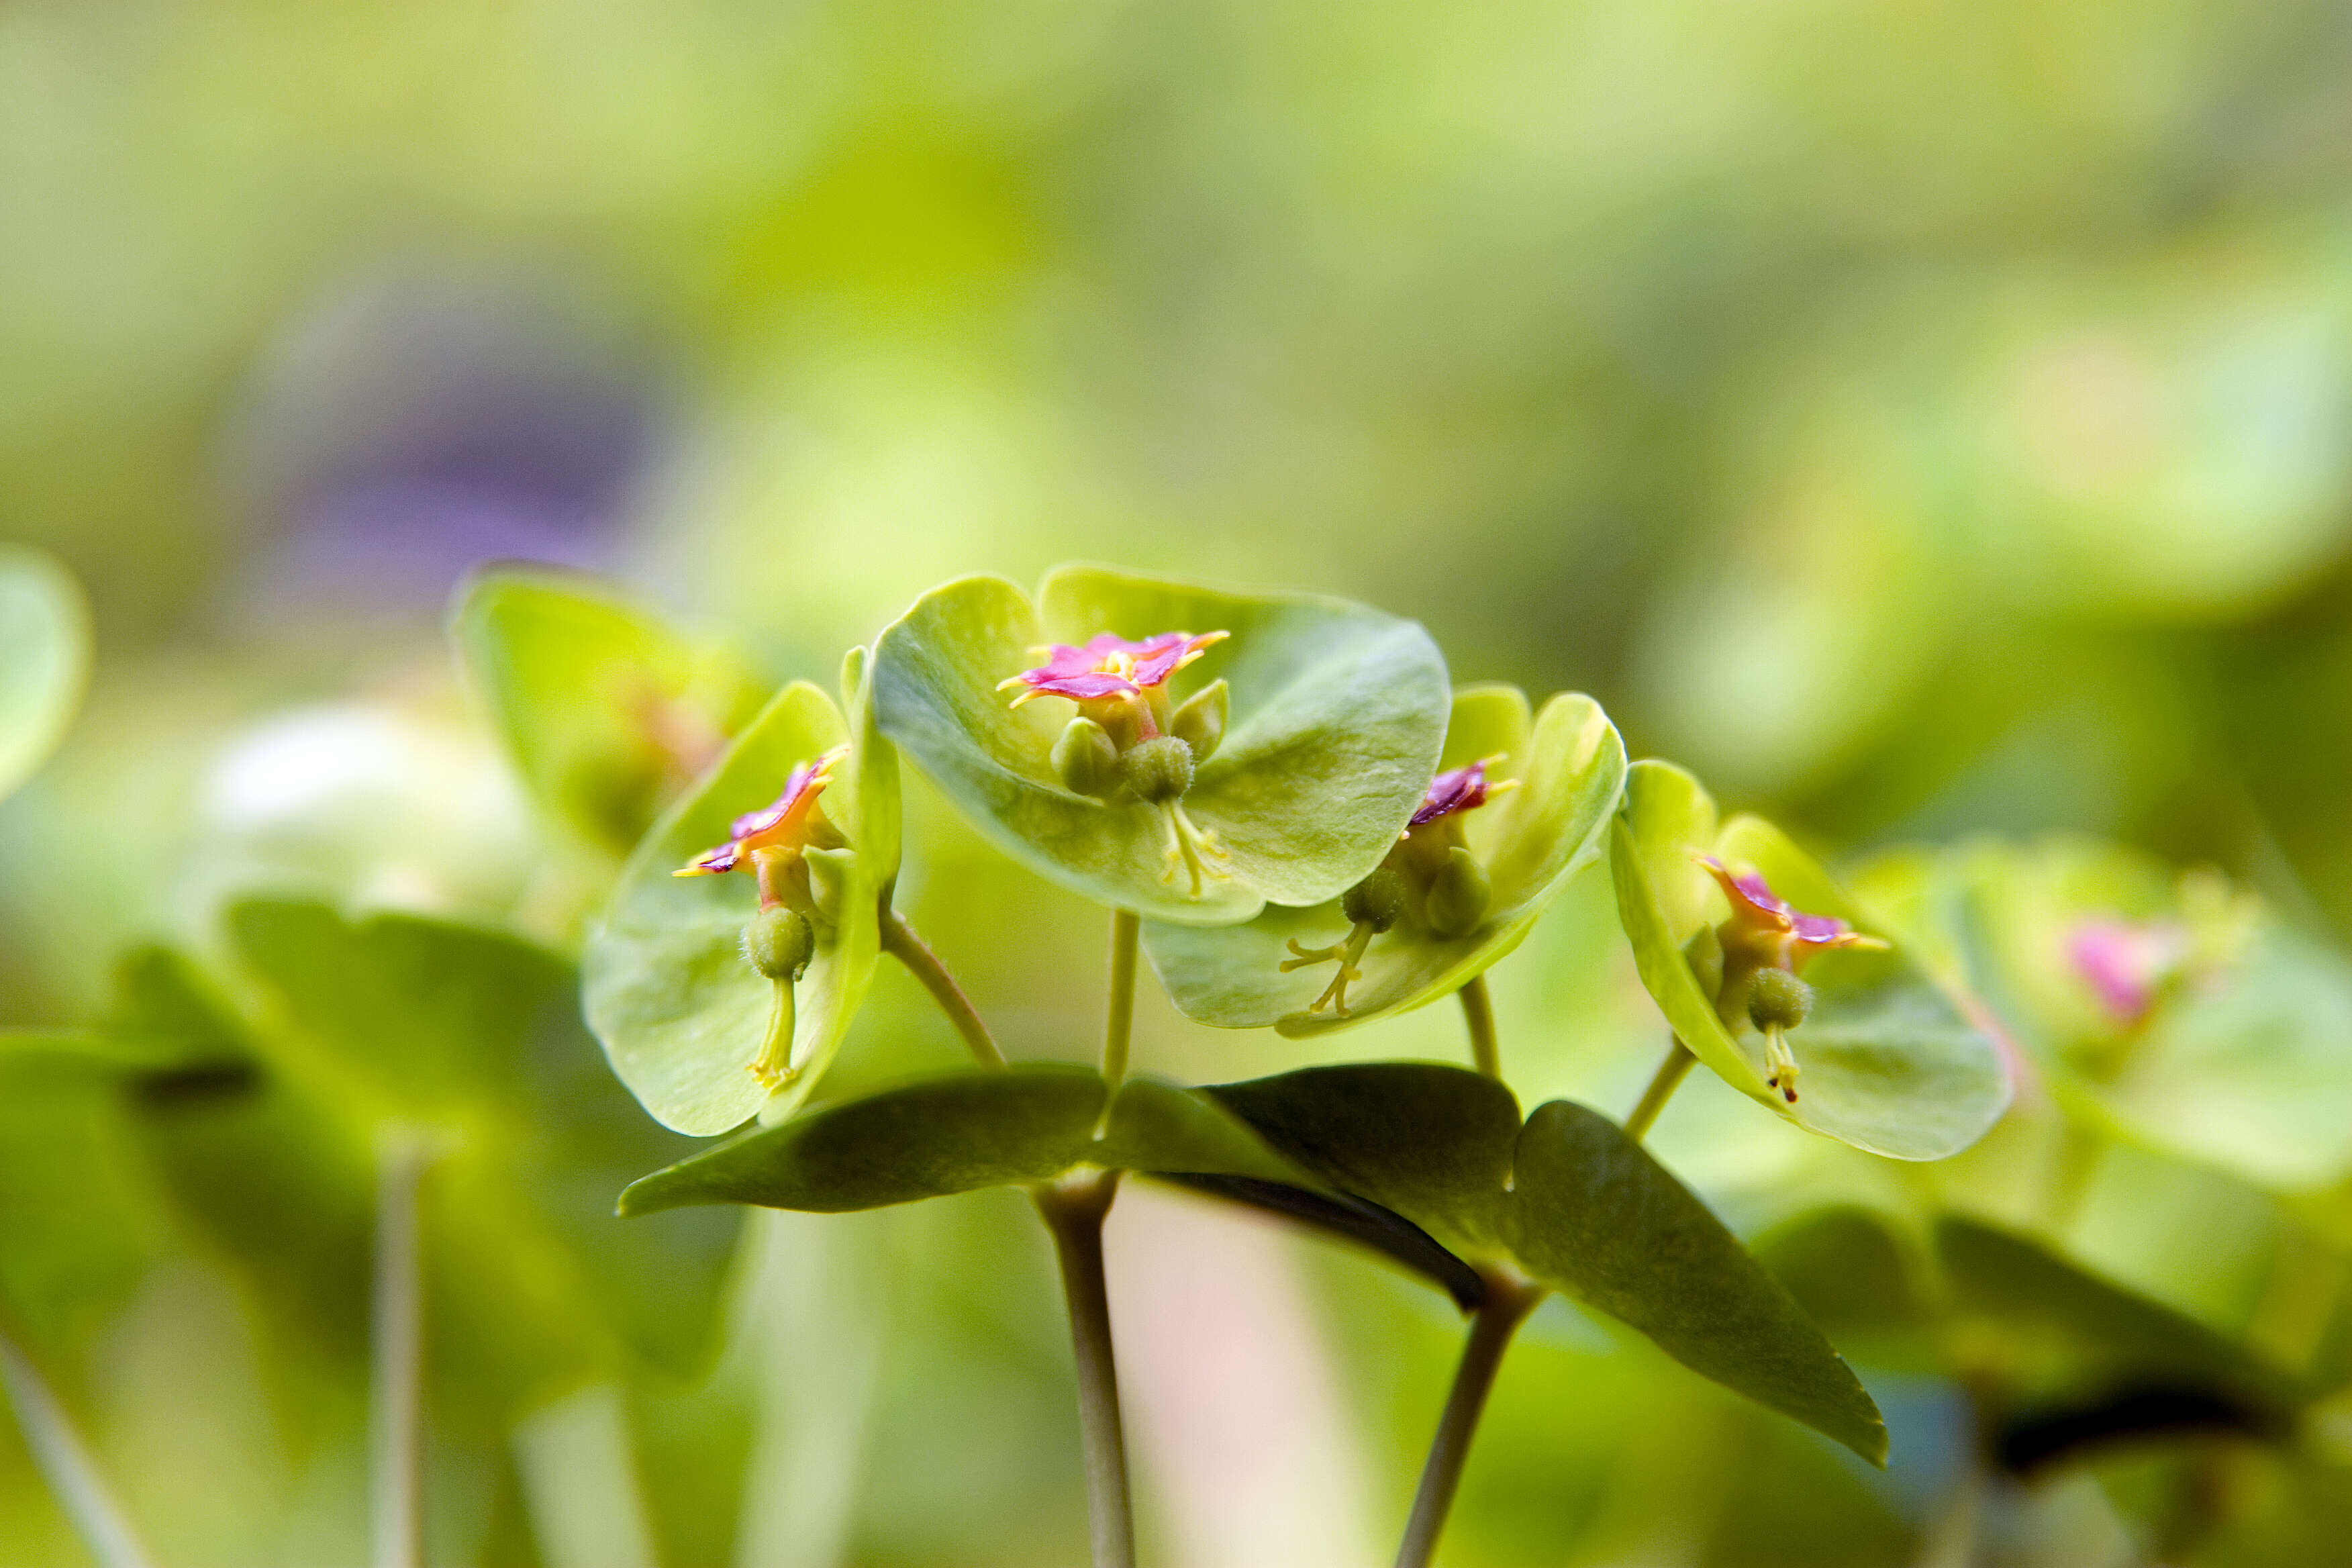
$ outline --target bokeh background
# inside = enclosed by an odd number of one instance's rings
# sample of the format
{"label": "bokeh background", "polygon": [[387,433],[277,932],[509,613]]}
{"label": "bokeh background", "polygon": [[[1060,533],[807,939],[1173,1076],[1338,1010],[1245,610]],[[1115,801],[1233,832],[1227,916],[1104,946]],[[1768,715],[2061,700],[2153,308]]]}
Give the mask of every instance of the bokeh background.
{"label": "bokeh background", "polygon": [[[73,1023],[102,1007],[117,952],[144,936],[204,944],[225,894],[266,886],[520,925],[546,849],[451,667],[443,605],[469,564],[514,555],[605,572],[775,679],[817,677],[937,579],[1079,559],[1351,594],[1424,621],[1462,678],[1592,691],[1628,736],[1842,855],[1971,830],[2084,829],[2225,869],[2315,933],[2352,919],[2352,9],[2193,0],[1395,5],[445,4],[10,0],[0,7],[0,536],[47,546],[88,584],[100,639],[89,700],[63,752],[0,813],[0,1024]],[[756,1224],[725,1353],[708,1381],[592,1390],[553,1431],[618,1419],[634,1430],[653,1542],[670,1566],[1077,1563],[1085,1537],[1066,1347],[1044,1238],[1002,1192],[868,1217]],[[1150,1561],[1221,1568],[1384,1561],[1455,1343],[1450,1315],[1375,1266],[1169,1194],[1123,1202],[1111,1237]],[[1557,1306],[1509,1365],[1447,1549],[1453,1564],[1917,1562],[1964,1441],[1948,1387],[1874,1377],[1896,1444],[1883,1477]],[[158,1217],[151,1260],[96,1331],[80,1406],[160,1556],[175,1564],[356,1563],[365,1548],[357,1406],[290,1433],[235,1270]],[[1099,1006],[1099,918],[987,851],[919,786],[911,800],[908,903],[1015,1054],[1084,1056]],[[1663,1039],[1616,935],[1604,877],[1587,877],[1495,983],[1519,1089],[1629,1107]],[[1742,1229],[1769,1225],[1821,1156],[1700,1075],[1660,1127],[1661,1152]],[[541,1562],[520,1445],[441,1457],[436,1563]],[[2016,1561],[2131,1562],[2131,1534],[2106,1492],[2080,1476],[2022,1500]],[[951,1037],[889,973],[843,1058],[849,1084],[954,1062]],[[1280,1069],[1300,1047],[1194,1029],[1148,998],[1140,1060],[1198,1079]],[[0,1423],[0,1564],[80,1562],[11,1431]],[[2195,1310],[2203,1277],[2118,1219],[2103,1260]],[[1436,1008],[1314,1052],[1459,1057],[1456,1019]],[[2235,1237],[2231,1190],[2141,1172],[2215,1237]]]}

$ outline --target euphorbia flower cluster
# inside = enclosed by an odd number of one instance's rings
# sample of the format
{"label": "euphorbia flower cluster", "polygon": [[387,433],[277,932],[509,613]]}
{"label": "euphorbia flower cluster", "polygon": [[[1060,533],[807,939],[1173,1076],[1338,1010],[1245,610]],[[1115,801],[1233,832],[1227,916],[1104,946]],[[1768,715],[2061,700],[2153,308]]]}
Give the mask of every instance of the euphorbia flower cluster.
{"label": "euphorbia flower cluster", "polygon": [[1230,634],[1221,630],[1196,636],[1177,630],[1133,642],[1108,631],[1091,637],[1083,647],[1060,643],[1032,651],[1046,654],[1046,662],[1005,679],[998,689],[1024,688],[1012,701],[1016,708],[1043,696],[1062,697],[1079,710],[1054,745],[1053,763],[1063,783],[1075,793],[1096,798],[1132,797],[1158,809],[1166,827],[1168,866],[1161,880],[1172,882],[1180,868],[1189,873],[1191,891],[1198,897],[1205,876],[1224,875],[1209,862],[1227,859],[1213,830],[1197,828],[1180,804],[1199,763],[1205,761],[1223,736],[1227,701],[1225,683],[1216,681],[1171,713],[1166,681]]}
{"label": "euphorbia flower cluster", "polygon": [[1717,1008],[1727,1026],[1737,1032],[1744,1019],[1763,1032],[1767,1040],[1767,1085],[1795,1104],[1798,1065],[1784,1036],[1809,1015],[1812,994],[1799,977],[1802,969],[1817,953],[1840,949],[1885,949],[1885,942],[1858,931],[1841,918],[1802,913],[1774,892],[1762,876],[1753,871],[1736,873],[1714,856],[1695,857],[1723,891],[1730,904],[1730,916],[1714,929],[1722,961],[1716,990]]}
{"label": "euphorbia flower cluster", "polygon": [[779,1088],[793,1078],[790,1058],[796,1020],[794,988],[814,950],[813,921],[832,923],[835,893],[833,882],[813,872],[812,851],[843,850],[848,842],[825,816],[820,798],[851,748],[842,744],[794,767],[778,798],[767,807],[734,818],[729,840],[698,855],[672,874],[680,878],[748,871],[757,879],[761,905],[742,933],[745,957],[774,987],[774,1001],[761,1047],[747,1068],[766,1088]]}
{"label": "euphorbia flower cluster", "polygon": [[1283,972],[1336,961],[1339,972],[1307,1011],[1347,1016],[1346,986],[1361,976],[1360,963],[1373,936],[1386,932],[1401,921],[1421,923],[1441,937],[1457,936],[1476,927],[1491,900],[1491,886],[1485,868],[1465,843],[1460,816],[1517,785],[1516,779],[1489,783],[1486,770],[1498,759],[1486,758],[1438,774],[1381,866],[1344,895],[1342,909],[1352,928],[1342,942],[1311,950],[1292,938],[1286,945],[1294,956],[1279,964]]}

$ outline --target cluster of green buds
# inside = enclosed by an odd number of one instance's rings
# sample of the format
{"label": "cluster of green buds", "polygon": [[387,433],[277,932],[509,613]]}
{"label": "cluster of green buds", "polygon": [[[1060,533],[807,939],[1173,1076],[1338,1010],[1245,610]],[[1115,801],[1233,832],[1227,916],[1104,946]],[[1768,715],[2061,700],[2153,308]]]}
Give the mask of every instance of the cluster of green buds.
{"label": "cluster of green buds", "polygon": [[1373,937],[1386,933],[1402,921],[1423,927],[1440,938],[1455,938],[1475,930],[1494,901],[1491,877],[1464,839],[1462,816],[1517,785],[1514,778],[1489,782],[1486,772],[1499,759],[1489,757],[1438,774],[1381,865],[1342,896],[1342,911],[1351,929],[1340,943],[1308,949],[1294,938],[1286,942],[1291,957],[1278,965],[1283,973],[1334,961],[1339,972],[1307,1011],[1347,1017],[1346,987],[1363,976],[1360,964]]}
{"label": "cluster of green buds", "polygon": [[792,1079],[791,1054],[796,1022],[794,990],[815,950],[817,922],[829,928],[839,920],[845,882],[842,858],[850,853],[847,839],[826,816],[820,798],[850,749],[843,744],[793,768],[782,794],[768,807],[734,818],[728,841],[698,855],[672,875],[685,877],[745,872],[755,876],[760,906],[742,930],[744,959],[773,987],[773,1000],[762,1043],[747,1069],[767,1089],[780,1088]]}
{"label": "cluster of green buds", "polygon": [[1046,661],[1005,679],[998,689],[1021,688],[1013,707],[1046,696],[1066,699],[1078,709],[1054,743],[1050,757],[1057,778],[1072,793],[1097,800],[1139,802],[1160,813],[1167,837],[1166,883],[1184,870],[1196,898],[1206,877],[1221,877],[1227,856],[1213,829],[1198,828],[1183,810],[1182,798],[1193,784],[1197,765],[1207,761],[1223,738],[1231,703],[1226,681],[1215,680],[1171,710],[1165,683],[1229,633],[1221,630],[1195,636],[1179,631],[1131,641],[1105,631],[1082,646],[1047,645],[1031,650]]}

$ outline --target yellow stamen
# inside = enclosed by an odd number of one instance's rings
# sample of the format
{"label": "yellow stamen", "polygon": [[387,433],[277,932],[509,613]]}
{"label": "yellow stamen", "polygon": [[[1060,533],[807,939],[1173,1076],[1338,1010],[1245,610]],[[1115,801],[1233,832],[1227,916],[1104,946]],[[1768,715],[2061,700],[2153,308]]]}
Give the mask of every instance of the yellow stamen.
{"label": "yellow stamen", "polygon": [[1338,962],[1339,971],[1328,987],[1307,1010],[1311,1014],[1331,1009],[1337,1017],[1347,1017],[1346,987],[1363,975],[1359,963],[1374,932],[1370,923],[1357,922],[1345,942],[1320,949],[1307,949],[1294,938],[1287,942],[1288,950],[1297,956],[1280,963],[1279,972],[1286,973],[1327,962]]}
{"label": "yellow stamen", "polygon": [[1172,882],[1181,868],[1190,873],[1190,896],[1196,898],[1202,896],[1204,877],[1224,879],[1228,874],[1207,863],[1209,859],[1229,862],[1229,855],[1218,841],[1214,829],[1201,829],[1194,826],[1179,803],[1171,801],[1160,806],[1170,840],[1165,852],[1167,866],[1161,879],[1162,883]]}
{"label": "yellow stamen", "polygon": [[1768,1088],[1780,1092],[1786,1102],[1794,1105],[1799,1098],[1796,1084],[1799,1068],[1783,1030],[1777,1026],[1765,1030],[1767,1043],[1766,1062],[1769,1070],[1765,1080]]}

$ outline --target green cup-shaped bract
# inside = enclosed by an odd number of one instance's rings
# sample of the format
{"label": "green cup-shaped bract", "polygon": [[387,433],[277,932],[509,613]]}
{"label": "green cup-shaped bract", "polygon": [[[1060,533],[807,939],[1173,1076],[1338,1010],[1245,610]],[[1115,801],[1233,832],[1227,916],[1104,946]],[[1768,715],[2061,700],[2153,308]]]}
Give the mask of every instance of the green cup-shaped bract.
{"label": "green cup-shaped bract", "polygon": [[734,660],[693,642],[593,579],[541,567],[497,566],[478,574],[460,587],[450,614],[450,632],[469,683],[478,694],[535,809],[574,837],[614,858],[627,855],[667,798],[702,770],[713,750],[756,711],[761,693]]}
{"label": "green cup-shaped bract", "polygon": [[[966,577],[929,592],[880,636],[875,655],[877,721],[999,848],[1043,876],[1095,900],[1168,921],[1213,926],[1247,921],[1266,904],[1312,905],[1335,897],[1377,864],[1416,805],[1437,760],[1444,729],[1446,684],[1442,655],[1418,625],[1339,599],[1301,594],[1232,592],[1088,566],[1064,566],[1046,575],[1034,606],[1017,586],[996,577]],[[1014,710],[998,683],[1040,661],[1032,650],[1054,641],[1080,645],[1105,631],[1137,639],[1173,630],[1232,634],[1171,684],[1173,702],[1221,678],[1230,684],[1230,721],[1220,744],[1200,765],[1181,805],[1194,825],[1214,834],[1226,857],[1194,897],[1181,872],[1170,879],[1163,812],[1125,795],[1105,801],[1073,793],[1055,773],[1051,752],[1074,710],[1067,700],[1045,697]]]}
{"label": "green cup-shaped bract", "polygon": [[[678,1131],[705,1136],[729,1131],[754,1114],[779,1120],[803,1103],[831,1061],[870,983],[878,955],[878,906],[897,872],[899,850],[899,801],[895,752],[872,729],[865,650],[853,650],[843,673],[850,720],[815,685],[800,681],[785,688],[743,731],[709,775],[656,822],[625,867],[604,920],[587,944],[583,962],[587,1018],[620,1078],[656,1120]],[[816,922],[814,949],[794,989],[793,1076],[772,1093],[751,1070],[775,1000],[774,985],[744,958],[741,933],[758,907],[754,879],[747,874],[674,878],[692,856],[727,840],[733,818],[770,805],[794,768],[846,742],[852,750],[821,798],[823,809],[851,847],[827,855],[835,921]]]}
{"label": "green cup-shaped bract", "polygon": [[1181,1010],[1198,1021],[1220,1027],[1276,1026],[1284,1035],[1303,1036],[1344,1028],[1447,995],[1511,952],[1527,934],[1543,909],[1576,871],[1599,858],[1627,766],[1622,741],[1597,702],[1582,694],[1558,694],[1535,717],[1517,687],[1478,684],[1456,693],[1440,766],[1449,769],[1499,755],[1487,777],[1519,784],[1461,817],[1469,850],[1486,871],[1492,889],[1485,917],[1469,931],[1448,938],[1409,920],[1371,939],[1360,963],[1363,978],[1349,985],[1345,1016],[1307,1011],[1330,976],[1328,965],[1281,973],[1290,940],[1316,949],[1346,940],[1351,923],[1338,898],[1310,909],[1269,909],[1244,926],[1203,930],[1152,921],[1143,935],[1155,971]]}
{"label": "green cup-shaped bract", "polygon": [[1874,1153],[1906,1160],[1942,1159],[1976,1142],[2007,1109],[2012,1086],[2000,1048],[1899,944],[1885,951],[1833,950],[1814,957],[1804,972],[1816,997],[1805,1023],[1786,1037],[1799,1063],[1801,1095],[1792,1106],[1766,1086],[1765,1038],[1750,1026],[1733,1034],[1685,953],[1685,944],[1724,915],[1724,900],[1695,858],[1702,853],[1760,872],[1779,896],[1804,912],[1838,917],[1867,933],[1879,931],[1811,858],[1767,822],[1745,816],[1717,828],[1716,804],[1696,779],[1673,764],[1645,760],[1629,769],[1623,810],[1612,830],[1612,858],[1620,912],[1643,982],[1682,1042],[1729,1084],[1805,1128]]}
{"label": "green cup-shaped bract", "polygon": [[90,660],[90,618],[79,587],[65,569],[46,553],[23,546],[0,546],[0,798],[8,795],[37,768],[58,742],[79,701]]}
{"label": "green cup-shaped bract", "polygon": [[[2209,872],[2186,877],[2136,849],[2091,838],[2053,837],[2021,844],[1983,839],[1936,852],[1882,858],[1864,872],[1942,946],[2025,1047],[2066,1112],[2115,1138],[2220,1168],[2272,1191],[2307,1192],[2333,1184],[2352,1170],[2352,968],[2338,952]],[[2145,1009],[2125,1009],[2105,998],[2077,944],[2104,931],[2136,931],[2168,952],[2147,973]]]}

